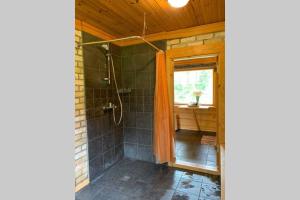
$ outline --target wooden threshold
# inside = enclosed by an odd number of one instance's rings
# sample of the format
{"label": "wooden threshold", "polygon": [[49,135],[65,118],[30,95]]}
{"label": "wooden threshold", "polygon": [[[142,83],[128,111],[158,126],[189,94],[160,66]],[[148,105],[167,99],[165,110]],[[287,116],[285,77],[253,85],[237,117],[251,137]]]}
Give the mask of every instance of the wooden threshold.
{"label": "wooden threshold", "polygon": [[85,179],[85,180],[81,182],[75,186],[75,192],[77,192],[89,184],[89,179]]}
{"label": "wooden threshold", "polygon": [[192,171],[204,173],[214,175],[220,175],[219,171],[218,171],[217,167],[211,167],[199,164],[183,161],[175,160],[177,161],[168,163],[169,166],[181,169],[191,170]]}

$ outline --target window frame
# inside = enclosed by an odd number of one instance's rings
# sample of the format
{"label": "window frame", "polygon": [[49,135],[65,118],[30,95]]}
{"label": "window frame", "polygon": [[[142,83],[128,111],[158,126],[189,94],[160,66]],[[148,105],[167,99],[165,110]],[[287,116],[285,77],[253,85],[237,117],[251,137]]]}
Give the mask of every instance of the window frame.
{"label": "window frame", "polygon": [[[216,69],[217,67],[215,62],[215,66],[209,67],[187,67],[185,68],[177,69],[174,67],[174,75],[175,73],[175,72],[184,71],[191,71],[208,70],[213,70],[213,83],[212,100],[212,104],[200,104],[203,106],[208,106],[215,107],[216,101]],[[174,92],[174,105],[189,105],[185,103],[179,103],[175,102],[175,90]],[[175,61],[175,65],[173,65],[176,66],[176,62]],[[173,88],[174,90],[174,87]]]}

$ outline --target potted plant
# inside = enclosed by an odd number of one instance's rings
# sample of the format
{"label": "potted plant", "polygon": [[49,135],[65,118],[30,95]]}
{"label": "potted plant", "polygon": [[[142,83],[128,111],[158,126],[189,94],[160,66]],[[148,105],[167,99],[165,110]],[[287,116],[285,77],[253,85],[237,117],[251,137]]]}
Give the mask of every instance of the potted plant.
{"label": "potted plant", "polygon": [[193,94],[196,98],[196,105],[199,105],[199,101],[200,97],[202,94],[202,92],[200,91],[194,91]]}

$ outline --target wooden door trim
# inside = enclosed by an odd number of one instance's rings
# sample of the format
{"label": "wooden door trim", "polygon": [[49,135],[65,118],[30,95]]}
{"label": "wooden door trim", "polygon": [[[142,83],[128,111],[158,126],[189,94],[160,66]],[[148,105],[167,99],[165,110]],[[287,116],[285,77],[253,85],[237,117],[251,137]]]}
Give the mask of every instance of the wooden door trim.
{"label": "wooden door trim", "polygon": [[[216,97],[217,103],[216,101],[217,115],[217,146],[218,150],[217,157],[217,161],[218,171],[220,171],[220,160],[221,160],[219,151],[220,144],[225,144],[225,89],[224,91],[225,85],[225,55],[224,42],[215,42],[217,43],[184,47],[182,48],[171,49],[166,51],[166,64],[167,70],[168,88],[171,113],[175,113],[174,112],[174,59],[179,58],[186,57],[190,57],[202,55],[215,55],[217,58],[217,88]],[[174,118],[173,114],[169,116],[171,116],[172,130],[174,130]],[[171,165],[176,162],[175,156],[174,154],[171,160]],[[173,140],[176,131],[172,131],[171,139]]]}

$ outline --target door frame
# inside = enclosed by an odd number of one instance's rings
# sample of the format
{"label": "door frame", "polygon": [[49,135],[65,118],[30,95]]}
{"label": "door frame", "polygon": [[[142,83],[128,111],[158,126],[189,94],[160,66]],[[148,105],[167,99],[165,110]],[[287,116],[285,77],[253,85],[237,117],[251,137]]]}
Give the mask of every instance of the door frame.
{"label": "door frame", "polygon": [[[171,160],[168,164],[170,166],[188,169],[207,173],[217,175],[215,174],[220,174],[221,163],[220,150],[220,145],[225,146],[225,50],[225,46],[224,42],[214,42],[216,43],[208,44],[198,45],[172,49],[166,51],[166,61],[168,88],[171,115],[170,115],[172,127],[172,130],[175,130],[174,124],[174,64],[174,60],[178,58],[198,56],[215,55],[217,58],[217,74],[216,79],[217,87],[216,98],[217,102],[215,103],[217,114],[217,134],[216,132],[217,140],[217,171],[207,170],[209,169],[204,169],[198,166],[187,166],[183,163],[176,163],[174,148],[172,152],[173,154]],[[174,139],[175,135],[175,131],[173,131],[170,134],[171,144],[175,144]]]}

